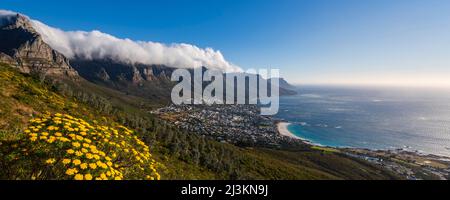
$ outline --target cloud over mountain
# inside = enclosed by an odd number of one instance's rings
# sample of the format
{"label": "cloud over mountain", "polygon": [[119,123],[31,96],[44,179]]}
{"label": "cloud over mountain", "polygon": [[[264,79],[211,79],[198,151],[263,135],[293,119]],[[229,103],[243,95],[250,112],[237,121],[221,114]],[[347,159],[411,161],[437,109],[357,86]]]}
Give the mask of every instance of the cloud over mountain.
{"label": "cloud over mountain", "polygon": [[[42,35],[44,41],[53,48],[69,58],[96,59],[108,58],[127,63],[160,64],[178,68],[194,68],[203,66],[226,71],[240,71],[241,69],[226,60],[220,51],[209,48],[200,48],[194,45],[182,43],[165,44],[156,42],[146,41],[134,41],[130,39],[122,39],[96,30],[88,32],[84,31],[66,31],[49,26],[37,20],[31,20],[32,24],[36,31]],[[16,13],[10,11],[0,10],[0,24]]]}
{"label": "cloud over mountain", "polygon": [[0,10],[0,26],[3,26],[7,24],[17,13],[11,11],[5,10]]}

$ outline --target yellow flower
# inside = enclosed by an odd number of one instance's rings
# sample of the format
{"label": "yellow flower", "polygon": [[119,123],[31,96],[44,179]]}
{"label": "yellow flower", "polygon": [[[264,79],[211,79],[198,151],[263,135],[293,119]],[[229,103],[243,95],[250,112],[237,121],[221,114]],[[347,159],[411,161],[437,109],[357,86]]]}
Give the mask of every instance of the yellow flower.
{"label": "yellow flower", "polygon": [[53,136],[52,136],[46,141],[51,144],[52,143],[57,139]]}
{"label": "yellow flower", "polygon": [[68,149],[66,152],[69,154],[72,154],[76,152],[72,149]]}
{"label": "yellow flower", "polygon": [[62,163],[64,164],[68,164],[72,161],[69,159],[63,159]]}
{"label": "yellow flower", "polygon": [[48,164],[52,164],[56,162],[57,161],[53,158],[49,158],[51,159],[47,159],[46,162]]}
{"label": "yellow flower", "polygon": [[85,174],[84,176],[85,180],[92,180],[92,178],[93,178],[91,174]]}
{"label": "yellow flower", "polygon": [[35,141],[37,140],[37,137],[31,137],[30,140],[34,142]]}
{"label": "yellow flower", "polygon": [[76,165],[80,165],[81,163],[82,162],[78,159],[76,159],[71,162]]}
{"label": "yellow flower", "polygon": [[58,132],[57,133],[56,131],[55,136],[60,137],[62,136],[62,133]]}
{"label": "yellow flower", "polygon": [[72,146],[76,148],[80,147],[80,143],[76,142],[74,142],[73,141]]}
{"label": "yellow flower", "polygon": [[103,172],[100,176],[101,179],[103,180],[107,180],[108,179],[104,173]]}
{"label": "yellow flower", "polygon": [[80,151],[76,151],[75,154],[75,155],[79,157],[83,155],[84,154]]}
{"label": "yellow flower", "polygon": [[93,155],[91,153],[87,153],[86,156],[86,158],[91,159],[93,158]]}
{"label": "yellow flower", "polygon": [[96,169],[97,168],[97,164],[95,163],[90,163],[89,166],[91,169]]}
{"label": "yellow flower", "polygon": [[72,175],[78,172],[78,170],[74,168],[69,168],[71,169],[67,169],[66,172],[67,175]]}
{"label": "yellow flower", "polygon": [[84,138],[81,136],[77,135],[76,138],[78,140],[83,141]]}
{"label": "yellow flower", "polygon": [[42,132],[41,135],[46,136],[50,135],[49,134],[48,132]]}
{"label": "yellow flower", "polygon": [[82,163],[81,165],[80,163],[80,169],[86,169],[88,167],[86,163]]}
{"label": "yellow flower", "polygon": [[74,178],[76,180],[83,180],[83,175],[81,174],[76,174]]}
{"label": "yellow flower", "polygon": [[66,142],[70,141],[70,140],[64,137],[58,137],[56,138],[63,142]]}

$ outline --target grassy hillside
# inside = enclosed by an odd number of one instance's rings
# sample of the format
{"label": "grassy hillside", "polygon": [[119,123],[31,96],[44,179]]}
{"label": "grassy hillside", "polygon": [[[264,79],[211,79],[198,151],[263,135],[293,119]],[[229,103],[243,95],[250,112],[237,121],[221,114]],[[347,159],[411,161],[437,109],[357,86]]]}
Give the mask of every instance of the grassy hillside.
{"label": "grassy hillside", "polygon": [[[146,99],[129,95],[83,81],[75,83],[69,82],[61,83],[43,82],[31,76],[21,74],[11,67],[0,64],[0,168],[5,169],[0,172],[0,179],[29,179],[34,176],[43,179],[70,179],[67,174],[61,173],[63,158],[67,154],[61,155],[56,151],[68,150],[65,144],[58,145],[44,141],[36,144],[32,141],[36,120],[44,125],[37,130],[39,141],[42,127],[56,126],[63,136],[54,136],[70,138],[70,128],[41,121],[44,119],[51,120],[56,117],[56,113],[72,117],[89,128],[88,134],[98,133],[97,126],[110,130],[106,135],[117,135],[117,140],[112,144],[100,141],[100,136],[90,139],[96,147],[107,154],[114,153],[109,145],[114,145],[125,160],[114,164],[121,174],[119,178],[132,179],[157,178],[151,169],[155,168],[162,179],[390,179],[398,177],[366,162],[347,157],[337,152],[327,152],[306,148],[286,151],[255,148],[242,148],[213,141],[196,134],[179,130],[149,114],[148,110],[159,105]],[[145,154],[147,146],[151,157],[148,165],[142,166],[140,161],[122,151],[121,141],[138,152],[133,155]],[[134,134],[136,139],[126,139],[127,134]],[[58,132],[50,129],[48,137]],[[47,168],[54,164],[60,167]],[[47,171],[54,168],[61,170]],[[101,175],[101,172],[93,172]]]}

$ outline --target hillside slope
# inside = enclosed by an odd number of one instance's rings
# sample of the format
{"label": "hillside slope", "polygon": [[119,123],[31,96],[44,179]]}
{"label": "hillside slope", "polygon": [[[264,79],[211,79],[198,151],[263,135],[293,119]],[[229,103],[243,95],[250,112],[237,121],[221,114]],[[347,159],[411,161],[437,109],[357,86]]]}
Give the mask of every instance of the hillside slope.
{"label": "hillside slope", "polygon": [[[363,161],[357,160],[333,153],[325,154],[320,151],[309,149],[290,151],[239,148],[232,145],[219,143],[194,134],[183,132],[149,115],[146,111],[136,107],[139,98],[124,96],[117,98],[120,94],[98,86],[90,86],[95,89],[82,88],[84,92],[72,84],[55,84],[48,82],[41,82],[38,78],[24,74],[9,66],[0,64],[0,122],[1,158],[0,165],[3,169],[0,178],[5,179],[15,179],[19,178],[16,170],[27,157],[16,157],[14,144],[26,137],[24,133],[26,129],[30,124],[29,120],[50,113],[61,113],[70,115],[87,121],[101,123],[107,125],[123,125],[131,128],[143,142],[150,147],[150,151],[156,161],[162,164],[159,170],[162,179],[390,179],[398,177]],[[22,170],[21,174],[28,174],[27,170]],[[60,180],[65,177],[55,177]],[[11,164],[12,161],[20,163]]]}

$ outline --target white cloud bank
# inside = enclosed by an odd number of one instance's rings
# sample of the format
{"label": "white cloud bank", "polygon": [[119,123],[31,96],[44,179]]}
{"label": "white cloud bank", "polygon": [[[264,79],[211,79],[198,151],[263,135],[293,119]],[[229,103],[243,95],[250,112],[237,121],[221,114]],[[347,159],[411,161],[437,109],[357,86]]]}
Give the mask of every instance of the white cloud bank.
{"label": "white cloud bank", "polygon": [[[84,31],[64,31],[60,29],[49,26],[36,20],[31,20],[32,24],[36,31],[42,35],[44,41],[53,48],[69,58],[98,59],[108,58],[129,63],[156,64],[161,64],[178,68],[195,68],[203,66],[210,68],[231,72],[242,71],[239,67],[227,61],[223,56],[220,51],[209,48],[200,48],[194,45],[186,44],[182,43],[166,44],[148,41],[135,41],[128,39],[121,39],[105,33],[96,30],[88,32]],[[16,14],[17,13],[0,9],[0,16],[2,20]]]}
{"label": "white cloud bank", "polygon": [[0,10],[0,26],[3,26],[7,24],[17,13],[11,11],[5,10]]}

